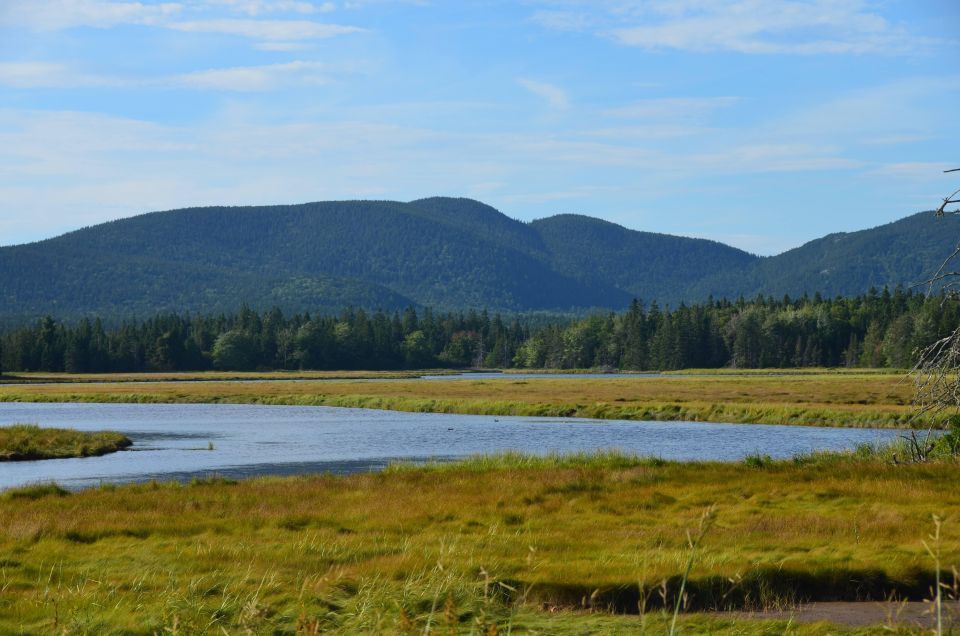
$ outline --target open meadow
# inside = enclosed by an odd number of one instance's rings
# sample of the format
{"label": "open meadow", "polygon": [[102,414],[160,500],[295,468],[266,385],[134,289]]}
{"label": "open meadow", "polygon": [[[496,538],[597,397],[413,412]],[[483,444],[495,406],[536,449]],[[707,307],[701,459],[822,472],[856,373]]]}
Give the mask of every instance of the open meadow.
{"label": "open meadow", "polygon": [[[960,508],[955,461],[902,466],[852,455],[811,457],[799,462],[669,463],[610,454],[563,458],[491,457],[438,466],[398,466],[378,474],[255,479],[238,483],[215,478],[186,485],[162,484],[94,488],[71,494],[48,488],[15,489],[0,497],[0,630],[4,633],[551,633],[556,634],[637,633],[643,621],[651,633],[664,633],[670,620],[661,613],[674,607],[687,563],[693,557],[684,597],[687,609],[788,609],[805,600],[928,599],[938,565],[922,542],[938,549],[948,593],[956,593],[955,564],[960,563],[960,525],[951,513]],[[682,633],[776,634],[884,633],[882,625],[858,630],[682,613]],[[931,542],[934,514],[947,515],[938,543]],[[692,554],[687,534],[703,539]],[[635,615],[645,605],[647,617]]]}

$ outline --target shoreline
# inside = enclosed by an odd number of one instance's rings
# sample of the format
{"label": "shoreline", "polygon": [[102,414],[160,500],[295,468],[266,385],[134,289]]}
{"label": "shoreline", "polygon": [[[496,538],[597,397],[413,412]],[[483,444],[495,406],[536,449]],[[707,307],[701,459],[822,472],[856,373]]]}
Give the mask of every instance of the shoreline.
{"label": "shoreline", "polygon": [[945,429],[950,417],[945,414],[927,415],[919,419],[908,408],[865,408],[861,406],[836,407],[788,405],[765,403],[709,403],[667,402],[622,406],[607,402],[583,403],[510,401],[490,399],[440,399],[358,394],[346,395],[311,393],[267,395],[244,394],[206,396],[174,391],[164,393],[134,392],[63,392],[18,393],[0,390],[0,403],[71,403],[182,404],[249,404],[299,406],[320,406],[400,411],[404,412],[499,416],[517,416],[636,421],[677,421],[857,428],[882,428],[906,430]]}

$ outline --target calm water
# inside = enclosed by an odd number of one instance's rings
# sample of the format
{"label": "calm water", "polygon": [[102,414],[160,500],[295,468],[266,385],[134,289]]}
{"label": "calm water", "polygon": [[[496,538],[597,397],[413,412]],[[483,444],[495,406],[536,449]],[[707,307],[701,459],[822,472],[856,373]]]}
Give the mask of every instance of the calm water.
{"label": "calm water", "polygon": [[23,422],[88,430],[108,429],[123,432],[134,441],[133,450],[95,458],[0,463],[0,488],[53,479],[67,487],[76,488],[107,482],[186,479],[215,473],[230,477],[317,472],[344,473],[378,469],[395,460],[449,459],[474,454],[510,450],[537,453],[585,451],[611,448],[675,460],[736,460],[757,452],[781,458],[816,449],[840,449],[895,438],[897,431],[879,430],[752,425],[478,416],[407,413],[375,410],[316,407],[237,405],[49,404],[0,403],[0,426]]}

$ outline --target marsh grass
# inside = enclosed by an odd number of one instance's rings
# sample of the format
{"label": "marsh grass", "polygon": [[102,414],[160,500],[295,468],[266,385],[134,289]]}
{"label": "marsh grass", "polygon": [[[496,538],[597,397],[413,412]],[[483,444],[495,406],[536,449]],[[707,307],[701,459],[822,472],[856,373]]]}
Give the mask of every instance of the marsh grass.
{"label": "marsh grass", "polygon": [[697,556],[698,549],[715,521],[716,510],[715,506],[711,506],[706,509],[701,517],[699,527],[695,534],[687,533],[690,553],[681,580],[674,606],[673,614],[668,632],[669,636],[675,636],[681,606],[686,605],[686,586],[692,570],[694,562]]}
{"label": "marsh grass", "polygon": [[[213,478],[191,484],[155,483],[91,489],[70,494],[0,498],[0,632],[55,633],[431,633],[635,633],[642,620],[647,633],[666,633],[677,598],[690,610],[779,608],[810,600],[924,599],[935,586],[936,570],[920,540],[929,533],[930,512],[960,508],[960,493],[953,487],[957,467],[944,461],[905,466],[854,456],[819,463],[772,462],[759,469],[741,464],[664,462],[610,452],[592,456],[532,458],[510,454],[419,467],[395,466],[380,474],[254,479],[237,483]],[[676,631],[739,634],[783,633],[784,622],[747,622],[679,613]],[[691,552],[686,532],[714,502],[720,511],[685,578]],[[937,552],[945,568],[960,562],[960,533],[954,523],[942,526]],[[790,626],[791,634],[882,633],[808,626]],[[636,612],[646,609],[644,618],[611,615]]]}
{"label": "marsh grass", "polygon": [[28,424],[15,424],[15,425],[0,427],[0,461],[18,461],[97,456],[121,450],[132,445],[132,441],[122,434],[108,431],[86,432],[71,429],[45,428]]}
{"label": "marsh grass", "polygon": [[500,453],[476,455],[454,461],[402,462],[393,462],[384,469],[384,474],[411,472],[484,472],[510,470],[576,469],[581,470],[618,470],[644,466],[656,467],[664,465],[666,460],[645,457],[615,449],[608,449],[594,452],[554,453],[535,455],[512,451]]}
{"label": "marsh grass", "polygon": [[902,377],[909,373],[910,368],[869,368],[847,367],[807,367],[785,368],[760,368],[740,369],[725,367],[726,368],[685,369],[665,371],[661,372],[665,375],[716,375],[739,376],[753,376],[840,375],[861,376],[868,375],[881,376],[885,375]]}
{"label": "marsh grass", "polygon": [[[871,461],[892,464],[903,464],[932,462],[957,465],[960,461],[960,419],[953,415],[949,420],[949,428],[945,431],[910,432],[890,441],[858,444],[854,449],[846,451],[821,451],[798,455],[793,458],[793,462],[799,465],[840,463],[854,461]],[[771,461],[769,457],[753,456],[746,457],[745,462],[754,467],[761,467]],[[918,452],[918,446],[922,446],[922,452]]]}
{"label": "marsh grass", "polygon": [[388,382],[351,381],[240,383],[176,382],[57,385],[27,385],[0,387],[0,401],[39,402],[224,403],[308,405],[487,415],[509,415],[638,420],[689,421],[898,428],[947,427],[950,415],[930,412],[918,418],[912,408],[914,386],[895,375],[872,373],[815,373],[777,376],[767,374],[687,376],[681,375],[663,378],[552,378],[515,381],[510,378],[427,382],[396,380]]}
{"label": "marsh grass", "polygon": [[67,496],[71,493],[54,482],[46,482],[9,489],[3,492],[3,498],[11,500],[25,499],[34,500],[52,496],[61,497]]}
{"label": "marsh grass", "polygon": [[338,370],[326,371],[322,370],[234,371],[208,371],[101,373],[27,372],[19,372],[14,375],[4,373],[0,378],[5,383],[68,383],[113,382],[145,383],[156,382],[218,382],[235,380],[240,381],[275,380],[392,379],[408,379],[417,378],[423,375],[437,375],[460,374],[461,370],[441,369],[427,369],[403,371],[362,370]]}

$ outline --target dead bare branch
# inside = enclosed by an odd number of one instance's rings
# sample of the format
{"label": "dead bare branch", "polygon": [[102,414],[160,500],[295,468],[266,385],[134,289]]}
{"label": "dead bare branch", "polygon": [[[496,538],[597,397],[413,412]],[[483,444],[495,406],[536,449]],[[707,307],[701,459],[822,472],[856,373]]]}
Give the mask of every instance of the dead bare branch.
{"label": "dead bare branch", "polygon": [[[950,409],[960,412],[960,326],[951,333],[919,351],[918,361],[912,371],[916,390],[914,400],[918,415]],[[940,290],[950,290],[960,284],[960,271],[948,267],[952,261],[960,255],[960,243],[944,260],[936,272],[926,282],[928,297],[934,292],[934,286],[940,282]],[[904,436],[913,461],[924,461],[931,448],[932,424],[924,437],[920,440],[914,431],[909,438]],[[945,214],[960,214],[960,210],[946,212],[946,206],[960,201],[956,197],[960,192],[959,188],[943,200],[943,204],[936,210],[936,217],[941,217]],[[954,291],[945,292],[944,299],[956,301],[960,298]],[[958,172],[958,168],[944,171],[945,173]]]}

